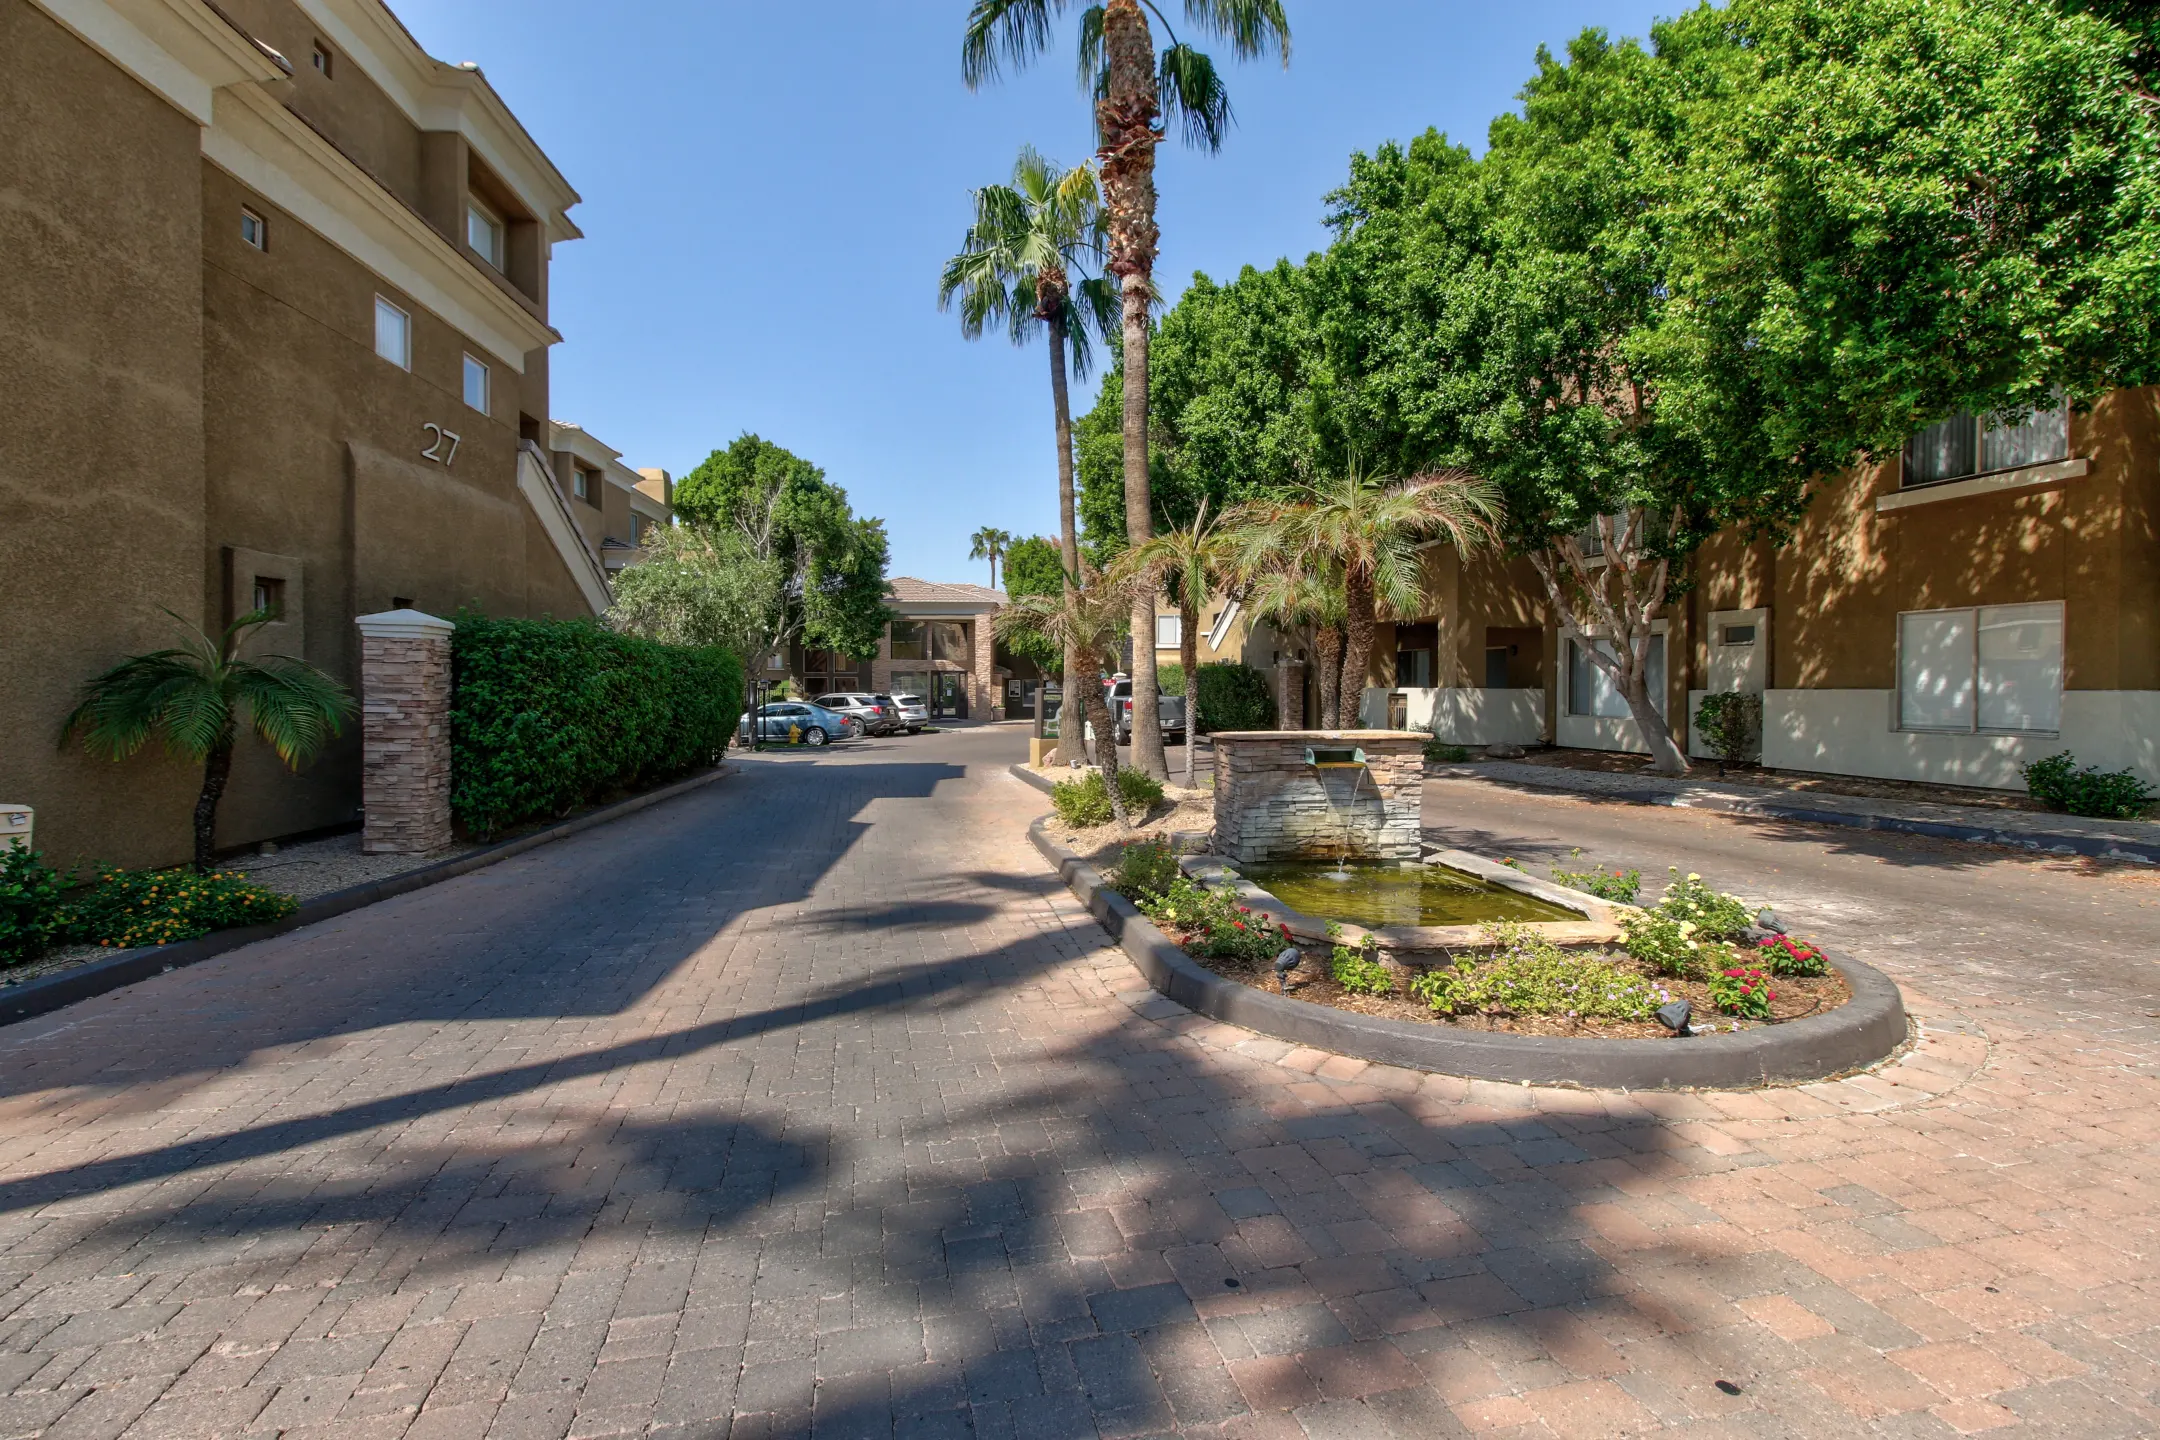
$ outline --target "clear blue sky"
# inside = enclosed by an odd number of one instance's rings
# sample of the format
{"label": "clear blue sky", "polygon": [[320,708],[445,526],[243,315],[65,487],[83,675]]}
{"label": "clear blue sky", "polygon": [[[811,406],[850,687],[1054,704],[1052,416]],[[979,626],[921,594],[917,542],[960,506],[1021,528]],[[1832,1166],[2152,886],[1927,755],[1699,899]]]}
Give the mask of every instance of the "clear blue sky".
{"label": "clear blue sky", "polygon": [[[834,3],[661,0],[391,0],[421,43],[447,61],[476,61],[585,199],[573,214],[588,237],[554,252],[552,318],[565,337],[553,358],[554,415],[584,425],[639,466],[662,465],[678,475],[746,429],[821,463],[862,513],[886,519],[895,574],[982,581],[986,567],[967,559],[967,534],[988,523],[1019,534],[1056,533],[1055,476],[1045,350],[988,337],[970,344],[934,302],[938,269],[964,235],[970,188],[1004,178],[1021,143],[1073,164],[1091,151],[1089,114],[1073,80],[1070,50],[973,94],[959,80],[958,43],[966,0],[838,0]],[[1588,24],[1635,36],[1679,5],[1635,0],[1286,0],[1294,29],[1291,66],[1225,64],[1238,123],[1216,157],[1166,145],[1161,166],[1162,289],[1174,299],[1197,268],[1218,277],[1323,245],[1322,197],[1344,174],[1349,153],[1436,126],[1481,148],[1489,118],[1511,106],[1541,41],[1558,48]],[[1076,393],[1076,408],[1093,401],[1094,379]]]}

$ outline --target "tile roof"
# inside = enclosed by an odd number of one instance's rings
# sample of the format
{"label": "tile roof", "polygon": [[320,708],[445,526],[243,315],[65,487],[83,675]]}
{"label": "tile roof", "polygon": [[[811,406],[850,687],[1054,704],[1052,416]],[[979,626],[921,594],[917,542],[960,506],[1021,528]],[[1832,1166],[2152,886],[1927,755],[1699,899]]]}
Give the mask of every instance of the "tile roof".
{"label": "tile roof", "polygon": [[892,599],[902,602],[945,603],[984,603],[1000,605],[1007,603],[1007,595],[1002,591],[975,584],[927,582],[913,577],[899,576],[888,580],[888,593]]}

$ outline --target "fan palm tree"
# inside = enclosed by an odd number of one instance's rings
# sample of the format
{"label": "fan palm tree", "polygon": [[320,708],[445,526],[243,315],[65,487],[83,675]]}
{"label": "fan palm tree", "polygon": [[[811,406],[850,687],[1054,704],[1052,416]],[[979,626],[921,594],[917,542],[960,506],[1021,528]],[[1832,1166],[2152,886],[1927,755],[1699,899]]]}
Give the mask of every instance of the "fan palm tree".
{"label": "fan palm tree", "polygon": [[[1211,59],[1179,38],[1158,0],[1099,0],[1080,11],[1080,80],[1094,97],[1109,254],[1106,270],[1118,282],[1122,312],[1123,468],[1127,539],[1137,546],[1153,535],[1147,425],[1149,320],[1159,236],[1156,220],[1155,153],[1165,119],[1177,122],[1187,143],[1218,151],[1232,117],[1226,90]],[[1050,46],[1052,17],[1068,8],[1069,0],[973,0],[964,29],[962,75],[971,89],[996,76],[1002,63],[1023,66]],[[1199,32],[1226,40],[1241,60],[1278,52],[1287,67],[1290,33],[1282,0],[1182,0],[1183,18]],[[1159,695],[1152,648],[1135,645],[1131,691],[1136,715],[1152,715]],[[1158,726],[1135,725],[1134,764],[1153,776],[1168,778]],[[1134,601],[1135,635],[1152,626],[1152,597],[1144,595]],[[1170,42],[1158,55],[1149,18],[1152,14]]]}
{"label": "fan palm tree", "polygon": [[1180,662],[1186,686],[1186,741],[1184,749],[1184,784],[1189,790],[1195,783],[1195,756],[1200,723],[1198,673],[1198,621],[1210,597],[1231,589],[1241,573],[1238,537],[1209,516],[1207,502],[1203,500],[1191,525],[1168,531],[1122,553],[1114,568],[1149,595],[1164,594],[1177,606],[1180,617]]}
{"label": "fan palm tree", "polygon": [[204,777],[193,815],[193,860],[199,873],[212,868],[216,810],[227,784],[242,710],[249,725],[292,770],[306,764],[337,734],[356,708],[346,687],[319,669],[294,657],[274,655],[251,661],[238,653],[250,631],[277,618],[274,608],[243,615],[215,638],[167,610],[189,632],[182,646],[127,658],[83,684],[78,705],[62,725],[61,745],[80,735],[88,751],[117,761],[133,754],[155,733],[170,751],[204,767]]}
{"label": "fan palm tree", "polygon": [[[1014,344],[1025,344],[1039,328],[1048,332],[1059,494],[1061,564],[1069,578],[1079,572],[1069,373],[1085,378],[1092,358],[1092,337],[1109,334],[1116,322],[1118,301],[1112,285],[1101,275],[1087,272],[1103,262],[1105,227],[1095,173],[1088,165],[1063,170],[1028,147],[1019,152],[1009,185],[983,187],[974,193],[975,217],[960,253],[947,261],[940,282],[940,307],[947,308],[959,297],[963,334],[974,340],[989,324],[1003,322]],[[1071,696],[1080,678],[1076,659],[1067,656],[1062,691]]]}
{"label": "fan palm tree", "polygon": [[997,584],[997,567],[1000,560],[1010,549],[1016,538],[1011,533],[992,527],[980,527],[971,537],[971,549],[969,558],[979,560],[987,558],[990,566],[990,588],[995,589]]}
{"label": "fan palm tree", "polygon": [[[1077,683],[1081,712],[1095,738],[1096,762],[1105,782],[1114,816],[1123,831],[1133,828],[1119,788],[1115,730],[1108,708],[1102,676],[1116,669],[1121,657],[1121,642],[1131,607],[1131,584],[1085,564],[1079,572],[1069,572],[1062,594],[1018,597],[996,614],[993,627],[1003,636],[1027,629],[1044,636],[1069,656],[1076,656],[1083,672]],[[1068,691],[1060,730],[1061,750],[1070,724],[1072,691]]]}
{"label": "fan palm tree", "polygon": [[1466,550],[1494,537],[1498,490],[1489,482],[1455,471],[1432,472],[1401,482],[1362,474],[1353,466],[1340,474],[1305,484],[1284,498],[1241,506],[1247,555],[1276,554],[1295,569],[1324,564],[1339,568],[1343,597],[1344,642],[1339,687],[1342,724],[1356,718],[1369,665],[1376,621],[1383,610],[1399,616],[1416,615],[1426,602],[1420,550],[1430,541],[1445,539]]}
{"label": "fan palm tree", "polygon": [[[1287,563],[1292,557],[1277,557],[1277,563],[1251,573],[1246,583],[1246,603],[1256,619],[1267,621],[1283,632],[1311,631],[1321,705],[1320,728],[1335,729],[1340,723],[1340,683],[1345,609],[1340,568],[1324,561],[1318,564]],[[1302,716],[1293,724],[1290,716],[1280,716],[1277,722],[1287,728],[1301,728]]]}

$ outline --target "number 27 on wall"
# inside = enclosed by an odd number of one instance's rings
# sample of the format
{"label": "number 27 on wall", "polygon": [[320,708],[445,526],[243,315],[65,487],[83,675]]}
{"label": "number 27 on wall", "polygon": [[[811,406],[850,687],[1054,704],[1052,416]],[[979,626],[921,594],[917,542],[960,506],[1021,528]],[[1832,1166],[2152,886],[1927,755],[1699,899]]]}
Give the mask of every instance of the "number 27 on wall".
{"label": "number 27 on wall", "polygon": [[424,431],[431,432],[434,438],[431,444],[420,452],[422,456],[448,467],[453,461],[462,437],[458,433],[449,431],[438,424],[430,422],[423,425]]}

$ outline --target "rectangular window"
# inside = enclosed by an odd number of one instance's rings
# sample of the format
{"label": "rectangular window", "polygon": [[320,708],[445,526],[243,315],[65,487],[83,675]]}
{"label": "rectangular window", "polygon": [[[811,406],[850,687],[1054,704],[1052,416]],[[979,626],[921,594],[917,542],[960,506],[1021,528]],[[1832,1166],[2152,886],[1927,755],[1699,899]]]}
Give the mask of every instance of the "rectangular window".
{"label": "rectangular window", "polygon": [[1757,627],[1752,624],[1722,626],[1719,644],[1726,646],[1753,646],[1756,642]]}
{"label": "rectangular window", "polygon": [[2063,651],[2064,607],[2060,602],[1904,613],[1899,616],[1899,725],[1900,729],[1976,733],[2054,733],[2060,730]]}
{"label": "rectangular window", "polygon": [[965,664],[970,660],[965,627],[960,622],[934,621],[930,623],[931,659]]}
{"label": "rectangular window", "polygon": [[252,589],[252,610],[256,612],[268,611],[275,614],[283,612],[285,582],[282,578],[259,576],[254,579]]}
{"label": "rectangular window", "polygon": [[496,269],[501,270],[504,265],[503,245],[504,229],[502,222],[486,207],[477,201],[469,201],[467,209],[467,240],[469,247]]}
{"label": "rectangular window", "polygon": [[[1586,642],[1577,638],[1568,640],[1568,714],[1599,718],[1629,718],[1628,704],[1607,672],[1593,661],[1587,646],[1594,642],[1607,656],[1615,653],[1610,641]],[[1649,641],[1646,659],[1646,685],[1653,708],[1662,716],[1666,711],[1665,636],[1653,635]]]}
{"label": "rectangular window", "polygon": [[411,367],[411,321],[407,312],[378,295],[375,301],[375,349],[379,356],[408,371]]}
{"label": "rectangular window", "polygon": [[592,492],[591,472],[581,467],[573,467],[573,487],[576,498],[583,501],[590,501]]}
{"label": "rectangular window", "polygon": [[1177,615],[1157,615],[1155,622],[1155,644],[1157,648],[1178,648],[1182,643],[1182,617]]}
{"label": "rectangular window", "polygon": [[327,79],[333,77],[333,57],[331,51],[321,41],[315,41],[312,47],[311,60],[313,68]]}
{"label": "rectangular window", "polygon": [[253,248],[263,251],[267,250],[267,227],[264,219],[244,206],[241,211],[241,236],[244,242]]}
{"label": "rectangular window", "polygon": [[1396,685],[1409,688],[1430,688],[1432,684],[1432,651],[1423,649],[1398,650],[1396,668]]}
{"label": "rectangular window", "polygon": [[1983,416],[1958,414],[1918,432],[1905,446],[1901,488],[1913,488],[1989,473],[2064,460],[2069,456],[2066,402],[2058,400],[2054,407],[2027,412],[2020,420],[2007,426],[1993,423]]}
{"label": "rectangular window", "polygon": [[467,353],[463,358],[463,402],[471,408],[484,414],[490,413],[490,371],[488,365]]}
{"label": "rectangular window", "polygon": [[891,659],[928,660],[923,622],[917,621],[895,620],[891,627]]}

